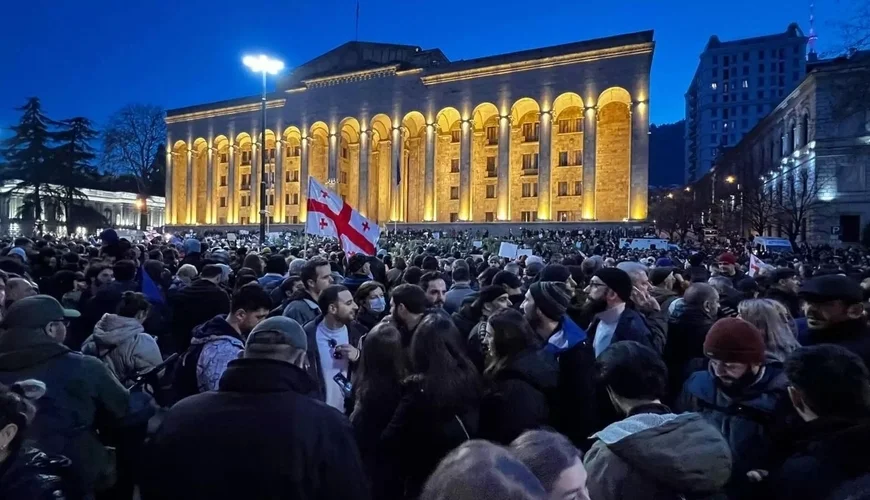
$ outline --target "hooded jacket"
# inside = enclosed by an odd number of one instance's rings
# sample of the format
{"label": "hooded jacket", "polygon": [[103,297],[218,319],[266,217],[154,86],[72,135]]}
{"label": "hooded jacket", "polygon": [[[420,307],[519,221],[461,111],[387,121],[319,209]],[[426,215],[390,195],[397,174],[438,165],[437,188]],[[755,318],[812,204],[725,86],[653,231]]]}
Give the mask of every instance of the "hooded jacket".
{"label": "hooded jacket", "polygon": [[481,403],[480,431],[483,438],[507,445],[525,431],[539,428],[551,425],[551,403],[555,395],[559,379],[558,365],[554,355],[543,349],[530,349],[521,353],[505,367],[494,374],[490,382],[490,386]]}
{"label": "hooded jacket", "polygon": [[84,342],[81,353],[96,357],[102,361],[106,366],[125,387],[131,386],[135,375],[145,370],[161,364],[162,358],[160,351],[154,338],[145,332],[141,323],[134,318],[129,318],[113,314],[105,314],[96,325],[93,334]]}
{"label": "hooded jacket", "polygon": [[728,481],[731,471],[731,456],[728,444],[721,433],[696,413],[673,414],[639,413],[610,425],[593,435],[595,442],[583,460],[588,475],[587,484],[590,498],[597,500],[675,500],[679,498],[707,498],[717,494]]}
{"label": "hooded jacket", "polygon": [[228,295],[220,286],[209,280],[203,279],[197,279],[187,286],[170,295],[169,300],[172,316],[171,329],[174,348],[177,352],[183,353],[190,344],[193,329],[197,326],[212,319],[217,315],[224,315],[230,312],[230,300]]}
{"label": "hooded jacket", "polygon": [[0,383],[8,385],[23,379],[38,379],[46,385],[46,394],[39,400],[39,410],[27,431],[27,439],[38,443],[43,452],[52,455],[64,455],[72,461],[69,477],[77,481],[75,488],[82,491],[92,491],[110,486],[113,479],[112,467],[109,454],[98,437],[97,430],[106,430],[119,424],[128,412],[129,394],[106,367],[96,358],[72,351],[47,335],[42,328],[13,327],[0,331]]}

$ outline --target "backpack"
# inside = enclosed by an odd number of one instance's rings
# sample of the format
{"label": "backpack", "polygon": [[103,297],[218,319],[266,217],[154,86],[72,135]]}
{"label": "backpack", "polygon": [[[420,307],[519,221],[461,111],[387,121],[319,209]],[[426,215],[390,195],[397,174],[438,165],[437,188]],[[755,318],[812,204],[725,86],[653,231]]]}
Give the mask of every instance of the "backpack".
{"label": "backpack", "polygon": [[206,343],[190,346],[176,361],[173,368],[171,390],[173,403],[185,398],[199,393],[196,371],[199,358]]}

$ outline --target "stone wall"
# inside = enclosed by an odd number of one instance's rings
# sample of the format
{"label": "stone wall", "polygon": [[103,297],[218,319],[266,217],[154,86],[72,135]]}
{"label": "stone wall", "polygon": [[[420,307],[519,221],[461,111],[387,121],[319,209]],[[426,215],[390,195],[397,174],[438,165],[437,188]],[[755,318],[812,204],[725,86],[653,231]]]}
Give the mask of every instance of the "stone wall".
{"label": "stone wall", "polygon": [[628,105],[617,102],[611,102],[598,111],[596,166],[596,216],[599,221],[617,221],[628,217],[629,195],[630,157],[630,115]]}
{"label": "stone wall", "polygon": [[[571,121],[582,118],[582,113],[579,108],[570,108],[559,115],[554,121],[553,126],[551,154],[551,209],[552,219],[558,221],[559,212],[568,212],[568,221],[579,221],[582,217],[582,192],[575,194],[575,182],[581,182],[582,188],[583,172],[582,162],[584,139],[584,135],[582,131],[559,133],[559,120],[567,119]],[[559,166],[561,152],[568,152],[569,165],[574,163],[575,151],[580,151],[581,165]],[[559,195],[559,182],[567,183],[568,195]]]}
{"label": "stone wall", "polygon": [[459,172],[451,172],[451,160],[459,160],[460,150],[460,142],[453,143],[450,133],[436,135],[435,186],[436,216],[438,221],[450,222],[450,213],[459,213],[459,199],[450,200],[450,187],[459,187]]}

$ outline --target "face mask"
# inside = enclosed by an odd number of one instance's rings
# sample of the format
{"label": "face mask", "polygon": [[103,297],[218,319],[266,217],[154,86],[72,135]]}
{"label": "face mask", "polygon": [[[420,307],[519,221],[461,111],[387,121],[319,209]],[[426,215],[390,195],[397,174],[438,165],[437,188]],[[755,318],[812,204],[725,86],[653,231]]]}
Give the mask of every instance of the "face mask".
{"label": "face mask", "polygon": [[384,297],[380,297],[369,300],[369,309],[375,312],[379,313],[384,311],[386,303]]}

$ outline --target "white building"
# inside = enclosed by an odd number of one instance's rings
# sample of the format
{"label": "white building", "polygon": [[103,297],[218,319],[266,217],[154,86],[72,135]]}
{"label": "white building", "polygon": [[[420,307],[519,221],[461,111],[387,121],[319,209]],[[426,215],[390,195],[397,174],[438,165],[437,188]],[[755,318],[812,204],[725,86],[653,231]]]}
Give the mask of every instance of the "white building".
{"label": "white building", "polygon": [[[87,199],[82,204],[92,208],[102,215],[111,227],[120,228],[138,228],[142,203],[136,193],[118,192],[87,188],[78,188]],[[16,230],[27,232],[25,224],[29,225],[33,221],[25,221],[18,217],[19,210],[32,190],[28,188],[19,190],[15,189],[19,181],[6,179],[0,186],[0,234],[7,234]],[[164,223],[165,201],[163,197],[152,196],[146,199],[147,209],[147,227],[162,227]],[[61,213],[58,221],[47,221],[45,231],[64,233],[66,219],[65,214]],[[42,209],[44,214],[49,213],[45,204],[52,205],[52,200],[45,200]],[[90,234],[99,227],[82,227]]]}
{"label": "white building", "polygon": [[796,23],[791,23],[784,33],[724,42],[714,35],[710,38],[700,58],[694,77],[685,95],[686,103],[685,125],[686,183],[693,182],[703,177],[715,163],[716,156],[720,149],[733,146],[780,102],[803,79],[806,68],[806,53],[807,39]]}

